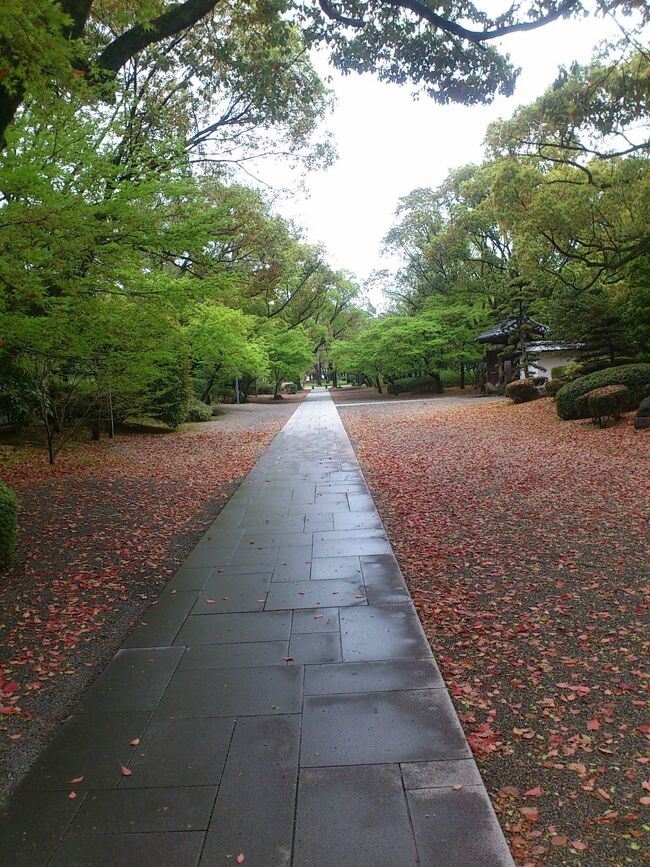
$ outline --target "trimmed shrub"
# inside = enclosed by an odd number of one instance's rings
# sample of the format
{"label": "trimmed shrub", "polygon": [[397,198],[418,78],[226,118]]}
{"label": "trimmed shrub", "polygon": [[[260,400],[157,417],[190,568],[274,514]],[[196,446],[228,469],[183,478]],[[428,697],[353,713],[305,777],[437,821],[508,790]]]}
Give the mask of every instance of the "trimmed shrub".
{"label": "trimmed shrub", "polygon": [[548,396],[554,396],[560,388],[565,384],[562,380],[553,379],[546,382],[544,387],[545,389],[545,394]]}
{"label": "trimmed shrub", "polygon": [[579,397],[591,391],[610,385],[624,385],[629,389],[630,395],[628,408],[632,408],[638,405],[643,398],[650,395],[650,363],[639,363],[603,369],[562,385],[556,395],[556,403],[558,414],[564,420],[576,418],[587,417],[589,413],[581,416],[577,414],[575,403]]}
{"label": "trimmed shrub", "polygon": [[512,381],[506,385],[505,392],[506,396],[512,400],[516,404],[528,402],[538,397],[537,389],[533,378],[527,378]]}
{"label": "trimmed shrub", "polygon": [[588,392],[587,399],[589,413],[593,421],[603,427],[607,418],[619,420],[622,412],[628,407],[630,400],[630,391],[625,385],[610,385]]}
{"label": "trimmed shrub", "polygon": [[8,565],[13,561],[15,554],[15,544],[17,528],[18,510],[18,500],[13,490],[0,481],[0,565]]}
{"label": "trimmed shrub", "polygon": [[533,377],[533,381],[535,385],[536,386],[540,386],[545,385],[547,381],[549,381],[547,377],[542,375],[538,375]]}
{"label": "trimmed shrub", "polygon": [[388,389],[389,393],[394,394],[408,393],[421,394],[438,394],[442,393],[443,388],[441,379],[439,375],[435,374],[431,376],[402,378],[394,380],[389,384]]}
{"label": "trimmed shrub", "polygon": [[551,372],[551,378],[554,380],[560,380],[564,383],[572,381],[591,372],[585,369],[583,365],[579,363],[569,363],[571,364],[561,365],[553,368]]}
{"label": "trimmed shrub", "polygon": [[578,419],[589,418],[589,413],[588,398],[590,393],[589,392],[576,398],[574,405],[575,418]]}
{"label": "trimmed shrub", "polygon": [[256,391],[257,395],[272,395],[274,392],[274,386],[269,383],[258,383]]}
{"label": "trimmed shrub", "polygon": [[212,417],[212,407],[202,402],[195,398],[191,398],[189,402],[185,417],[185,422],[208,422]]}

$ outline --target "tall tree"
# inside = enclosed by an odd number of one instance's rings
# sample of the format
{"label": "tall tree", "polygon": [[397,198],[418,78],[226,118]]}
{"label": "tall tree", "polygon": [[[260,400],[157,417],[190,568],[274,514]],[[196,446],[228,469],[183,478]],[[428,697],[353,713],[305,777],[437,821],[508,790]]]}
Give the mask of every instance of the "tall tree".
{"label": "tall tree", "polygon": [[[489,100],[497,93],[511,94],[517,73],[507,57],[493,46],[501,37],[538,28],[561,17],[583,13],[581,0],[527,0],[496,15],[472,2],[433,6],[419,0],[282,0],[249,0],[232,5],[221,0],[149,0],[136,4],[118,4],[105,0],[5,0],[0,35],[0,67],[4,73],[0,86],[0,141],[25,97],[38,99],[61,88],[71,88],[79,78],[102,96],[109,96],[115,76],[131,61],[147,50],[174,48],[176,38],[214,21],[216,27],[209,33],[220,61],[231,62],[234,42],[230,39],[232,21],[248,21],[248,28],[265,27],[270,45],[282,45],[288,21],[299,22],[307,45],[327,45],[334,64],[345,71],[375,71],[382,79],[402,83],[407,81],[442,102],[454,101],[473,103]],[[608,11],[633,7],[647,20],[648,6],[621,0],[604,3],[599,4]],[[197,64],[196,75],[207,72]]]}

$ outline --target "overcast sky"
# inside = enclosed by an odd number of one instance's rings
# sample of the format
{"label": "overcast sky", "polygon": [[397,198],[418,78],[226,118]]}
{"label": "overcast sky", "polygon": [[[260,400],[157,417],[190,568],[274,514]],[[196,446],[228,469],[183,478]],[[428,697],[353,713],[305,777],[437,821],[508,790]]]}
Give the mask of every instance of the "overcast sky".
{"label": "overcast sky", "polygon": [[[306,182],[308,194],[301,192],[277,202],[276,209],[305,228],[308,242],[325,244],[332,265],[352,271],[362,282],[372,270],[396,264],[381,258],[381,240],[391,225],[397,200],[417,187],[438,185],[453,168],[482,159],[482,143],[487,125],[499,117],[509,117],[518,105],[528,103],[554,81],[559,65],[568,65],[573,60],[588,61],[594,46],[604,38],[619,34],[611,20],[589,18],[575,21],[559,21],[535,32],[513,35],[505,43],[516,65],[523,68],[514,97],[497,99],[493,105],[484,107],[440,106],[426,97],[414,102],[407,87],[381,83],[369,75],[342,76],[329,68],[324,57],[314,59],[321,74],[333,74],[337,105],[326,126],[333,132],[340,159],[328,170],[310,173]],[[264,179],[280,186],[288,181],[280,166],[264,170]]]}

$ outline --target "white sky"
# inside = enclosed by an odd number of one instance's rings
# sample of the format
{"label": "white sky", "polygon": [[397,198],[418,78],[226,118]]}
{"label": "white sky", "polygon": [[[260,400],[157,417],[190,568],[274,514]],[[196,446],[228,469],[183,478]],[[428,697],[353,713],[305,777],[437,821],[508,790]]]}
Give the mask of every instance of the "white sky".
{"label": "white sky", "polygon": [[[514,97],[497,99],[492,106],[439,106],[425,96],[414,102],[408,88],[379,82],[372,76],[354,74],[344,77],[328,67],[325,57],[314,58],[321,74],[331,73],[338,104],[326,125],[333,133],[340,159],[328,170],[313,172],[306,179],[307,194],[298,190],[293,196],[276,202],[276,209],[305,228],[308,242],[325,244],[331,265],[352,271],[362,283],[372,270],[396,264],[381,257],[381,239],[391,226],[397,200],[417,187],[438,185],[453,167],[482,160],[482,143],[487,125],[499,117],[509,117],[518,105],[530,102],[552,83],[560,65],[568,66],[572,60],[588,61],[594,46],[604,38],[621,34],[610,19],[587,19],[556,22],[535,32],[513,35],[504,42],[516,65],[522,68]],[[289,181],[281,166],[265,167],[263,177],[267,182],[281,187]],[[371,298],[376,305],[380,298]]]}

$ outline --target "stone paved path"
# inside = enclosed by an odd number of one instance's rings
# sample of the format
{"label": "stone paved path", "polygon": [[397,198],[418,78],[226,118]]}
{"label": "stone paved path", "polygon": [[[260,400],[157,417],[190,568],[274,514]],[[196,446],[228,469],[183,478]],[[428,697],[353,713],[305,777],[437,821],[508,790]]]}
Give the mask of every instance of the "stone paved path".
{"label": "stone paved path", "polygon": [[12,800],[0,828],[0,865],[15,867],[225,867],[242,862],[247,867],[497,867],[513,863],[340,419],[328,393],[316,391],[299,407],[160,597],[61,729]]}

